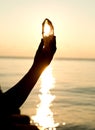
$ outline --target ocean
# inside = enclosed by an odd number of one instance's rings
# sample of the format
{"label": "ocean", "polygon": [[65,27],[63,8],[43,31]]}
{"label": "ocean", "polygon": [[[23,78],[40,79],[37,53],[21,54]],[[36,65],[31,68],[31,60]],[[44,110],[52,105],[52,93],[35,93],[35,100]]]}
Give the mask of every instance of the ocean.
{"label": "ocean", "polygon": [[[54,59],[47,69],[43,72],[39,79],[34,88],[31,92],[27,99],[21,107],[20,110],[21,110],[21,114],[28,115],[31,119],[31,124],[33,124],[37,125],[40,129],[59,130],[95,130],[95,60],[81,60],[75,59],[77,60],[63,59]],[[9,89],[17,83],[27,72],[30,68],[33,62],[33,59],[25,58],[0,58],[0,85],[3,92],[7,91]]]}

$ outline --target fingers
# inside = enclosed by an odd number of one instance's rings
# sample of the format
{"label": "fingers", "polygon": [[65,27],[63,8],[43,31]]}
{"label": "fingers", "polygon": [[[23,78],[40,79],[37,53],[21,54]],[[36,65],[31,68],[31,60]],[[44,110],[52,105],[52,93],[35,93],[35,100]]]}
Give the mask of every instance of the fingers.
{"label": "fingers", "polygon": [[44,51],[43,50],[47,52],[47,51],[52,53],[56,53],[55,52],[57,48],[56,47],[56,36],[54,36],[50,44],[48,44],[50,45],[44,48],[44,41],[45,40],[41,39],[41,42],[39,46],[37,51],[40,52]]}
{"label": "fingers", "polygon": [[36,52],[35,58],[39,56],[39,55],[42,51],[44,44],[43,43],[43,39],[41,39],[41,43],[40,43],[38,48]]}
{"label": "fingers", "polygon": [[54,36],[50,44],[49,45],[48,50],[51,55],[53,55],[55,53],[57,48],[56,47],[56,37]]}
{"label": "fingers", "polygon": [[51,45],[51,49],[52,53],[55,53],[57,49],[56,44],[56,38],[55,35],[53,41]]}
{"label": "fingers", "polygon": [[41,43],[39,45],[38,50],[41,51],[42,50],[44,45],[43,40],[44,39],[41,39]]}
{"label": "fingers", "polygon": [[56,47],[56,37],[54,36],[51,42],[48,47],[44,49],[44,57],[46,57],[48,65],[49,63],[50,65],[51,60],[52,60],[57,48]]}

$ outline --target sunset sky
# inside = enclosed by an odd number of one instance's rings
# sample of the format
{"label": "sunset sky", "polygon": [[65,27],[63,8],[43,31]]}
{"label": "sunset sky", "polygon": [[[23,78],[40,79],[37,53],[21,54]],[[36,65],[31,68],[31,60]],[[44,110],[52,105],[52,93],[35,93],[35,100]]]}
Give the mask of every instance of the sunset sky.
{"label": "sunset sky", "polygon": [[45,18],[49,18],[52,22],[54,26],[56,39],[57,43],[57,51],[55,57],[60,57],[91,58],[95,58],[95,0],[0,0],[0,56],[26,56],[30,57],[34,56],[39,44],[42,37],[41,33],[42,31],[42,23]]}

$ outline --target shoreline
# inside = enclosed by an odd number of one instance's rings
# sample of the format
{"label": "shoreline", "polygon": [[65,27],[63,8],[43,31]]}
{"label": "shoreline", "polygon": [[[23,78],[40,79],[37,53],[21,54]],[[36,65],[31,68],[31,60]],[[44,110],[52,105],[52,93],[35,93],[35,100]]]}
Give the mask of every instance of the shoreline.
{"label": "shoreline", "polygon": [[[54,57],[54,60],[65,60],[78,61],[95,61],[95,58],[78,58],[80,57],[77,58],[73,57],[75,58],[69,57]],[[29,57],[25,56],[27,57],[21,56],[0,56],[0,59],[34,59],[34,57]]]}

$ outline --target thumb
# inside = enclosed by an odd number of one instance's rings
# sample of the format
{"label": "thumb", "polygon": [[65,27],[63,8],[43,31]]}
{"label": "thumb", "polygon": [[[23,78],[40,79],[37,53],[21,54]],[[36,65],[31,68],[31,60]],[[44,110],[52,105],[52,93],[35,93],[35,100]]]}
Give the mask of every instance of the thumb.
{"label": "thumb", "polygon": [[43,48],[44,42],[43,44],[43,39],[41,39],[41,43],[39,44],[38,51],[41,51]]}

